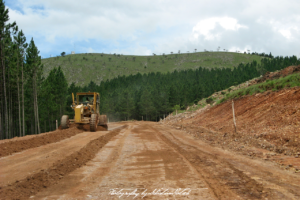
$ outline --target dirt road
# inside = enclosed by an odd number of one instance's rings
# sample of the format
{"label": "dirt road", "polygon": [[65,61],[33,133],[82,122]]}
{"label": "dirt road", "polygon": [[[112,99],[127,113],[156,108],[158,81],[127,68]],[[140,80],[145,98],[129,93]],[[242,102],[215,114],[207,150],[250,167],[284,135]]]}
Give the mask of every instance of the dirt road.
{"label": "dirt road", "polygon": [[83,132],[57,142],[29,149],[0,158],[0,199],[7,199],[300,199],[300,174],[282,170],[273,163],[262,160],[251,158],[207,144],[200,140],[196,140],[185,132],[162,124],[151,122],[127,122],[125,123],[111,123],[108,131],[88,132]]}

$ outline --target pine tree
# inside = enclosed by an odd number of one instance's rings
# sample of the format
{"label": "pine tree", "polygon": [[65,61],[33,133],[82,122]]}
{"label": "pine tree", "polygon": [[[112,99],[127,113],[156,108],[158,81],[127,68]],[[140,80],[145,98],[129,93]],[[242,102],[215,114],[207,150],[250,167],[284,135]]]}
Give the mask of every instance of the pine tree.
{"label": "pine tree", "polygon": [[121,117],[122,118],[126,117],[127,120],[129,120],[132,116],[135,108],[133,96],[132,92],[128,89],[126,89],[121,92],[123,93],[120,93],[120,98],[118,104],[118,108],[117,108],[120,113]]}
{"label": "pine tree", "polygon": [[142,115],[146,115],[146,120],[148,120],[148,117],[155,112],[155,108],[153,104],[152,96],[150,90],[150,88],[145,88],[142,92],[139,104],[141,112]]}
{"label": "pine tree", "polygon": [[[0,54],[2,78],[1,83],[1,92],[3,88],[3,94],[0,94],[1,98],[1,106],[0,111],[3,117],[4,114],[5,137],[8,138],[10,137],[9,122],[8,102],[7,101],[8,97],[7,92],[7,83],[6,76],[8,76],[8,73],[6,69],[9,66],[7,65],[9,61],[7,58],[6,52],[9,48],[11,29],[14,28],[16,25],[15,21],[13,24],[7,23],[9,20],[8,12],[9,13],[8,9],[6,8],[3,0],[0,0]],[[0,134],[2,138],[4,135],[3,130],[2,119],[0,122]]]}
{"label": "pine tree", "polygon": [[[26,38],[22,31],[22,29],[15,38],[14,38],[17,45],[17,48],[19,52],[18,55],[18,62],[21,66],[21,87],[22,105],[22,109],[21,111],[20,104],[21,106],[20,99],[18,96],[19,108],[19,114],[22,110],[22,118],[23,126],[22,128],[21,121],[21,117],[19,117],[20,123],[20,129],[22,134],[19,136],[25,136],[25,118],[24,99],[24,84],[25,80],[24,73],[24,66],[25,52],[28,45],[26,42]],[[19,83],[18,85],[18,90],[19,90]],[[18,95],[19,95],[19,91],[18,91]]]}
{"label": "pine tree", "polygon": [[42,71],[41,61],[41,57],[37,54],[39,54],[39,52],[32,38],[26,51],[27,52],[26,61],[26,62],[30,75],[32,75],[32,92],[34,112],[34,129],[35,134],[39,134],[40,132],[39,116],[38,111],[38,102],[37,98],[38,94],[38,82],[40,78]]}
{"label": "pine tree", "polygon": [[[26,42],[25,44],[26,39],[22,31],[22,29],[18,34],[14,36],[14,43],[16,46],[16,52],[15,50],[17,61],[17,74],[16,72],[17,78],[17,91],[18,107],[18,111],[19,131],[19,135],[20,137],[25,135],[24,118],[24,76],[23,72],[24,58],[24,51],[27,46]],[[22,112],[23,118],[23,130],[22,127],[22,122],[21,111],[22,113],[21,105],[21,101],[20,96],[23,96],[22,97],[22,102],[23,114]],[[20,87],[20,81],[21,83],[21,90]],[[20,95],[20,89],[22,94]],[[18,27],[16,29],[18,32]],[[21,79],[20,77],[21,75]]]}
{"label": "pine tree", "polygon": [[[66,114],[65,111],[67,104],[67,96],[71,96],[68,93],[68,86],[67,81],[60,67],[51,70],[48,76],[43,82],[41,85],[39,98],[40,100],[41,119],[42,119],[44,123],[42,123],[45,127],[46,120],[52,119],[60,119],[62,115]],[[49,123],[49,127],[53,126],[52,125],[50,120]],[[51,130],[50,127],[49,130]]]}

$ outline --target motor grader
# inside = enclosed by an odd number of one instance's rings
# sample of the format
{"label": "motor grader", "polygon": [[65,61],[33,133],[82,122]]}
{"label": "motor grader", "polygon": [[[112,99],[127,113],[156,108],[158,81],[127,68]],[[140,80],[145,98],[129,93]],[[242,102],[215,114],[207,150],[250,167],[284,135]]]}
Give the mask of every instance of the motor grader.
{"label": "motor grader", "polygon": [[100,105],[100,97],[99,93],[93,92],[87,92],[83,93],[76,93],[76,99],[74,99],[74,95],[72,92],[72,98],[73,102],[71,106],[71,107],[75,112],[75,114],[74,119],[69,119],[68,115],[63,115],[61,119],[61,125],[62,129],[66,129],[73,123],[82,125],[87,124],[91,125],[90,126],[90,131],[94,132],[97,130],[97,126],[103,126],[107,131],[107,116],[105,115],[100,115],[99,109]]}

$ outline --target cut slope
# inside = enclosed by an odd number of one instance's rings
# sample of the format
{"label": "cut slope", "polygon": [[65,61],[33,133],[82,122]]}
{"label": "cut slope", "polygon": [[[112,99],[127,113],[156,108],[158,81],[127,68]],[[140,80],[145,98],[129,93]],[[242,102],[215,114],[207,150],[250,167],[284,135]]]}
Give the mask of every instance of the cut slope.
{"label": "cut slope", "polygon": [[164,122],[176,127],[178,129],[182,129],[193,136],[196,140],[201,139],[212,145],[220,147],[223,149],[232,150],[252,158],[261,158],[267,161],[271,161],[277,163],[281,168],[299,173],[300,171],[300,147],[299,143],[300,139],[300,88],[296,87],[289,89],[284,89],[279,91],[260,93],[255,95],[242,97],[234,100],[234,104],[237,129],[237,133],[234,132],[233,116],[232,109],[232,102],[228,101],[213,107],[209,106],[192,114],[185,113],[175,116],[171,116]]}
{"label": "cut slope", "polygon": [[[286,166],[285,168],[294,170],[300,172],[300,161],[298,158],[300,155],[300,147],[299,143],[300,139],[300,87],[290,88],[274,92],[269,91],[250,96],[246,96],[234,100],[234,105],[237,128],[237,133],[234,132],[233,116],[232,109],[232,102],[228,101],[213,107],[209,106],[192,114],[182,114],[175,116],[169,116],[165,123],[184,129],[196,138],[205,140],[211,144],[235,150],[251,157],[256,156],[271,160]],[[271,159],[269,155],[274,157]]]}
{"label": "cut slope", "polygon": [[[266,92],[262,94],[258,94],[251,96],[247,96],[234,101],[234,105],[237,125],[237,135],[243,134],[268,141],[271,144],[263,148],[280,153],[284,152],[289,155],[297,155],[300,150],[299,140],[300,130],[299,126],[300,124],[300,88],[295,88],[291,89],[286,89],[275,92]],[[206,127],[212,130],[224,133],[229,133],[234,132],[232,110],[232,102],[230,101],[216,106],[210,109],[198,116],[194,118],[193,123],[202,126]]]}

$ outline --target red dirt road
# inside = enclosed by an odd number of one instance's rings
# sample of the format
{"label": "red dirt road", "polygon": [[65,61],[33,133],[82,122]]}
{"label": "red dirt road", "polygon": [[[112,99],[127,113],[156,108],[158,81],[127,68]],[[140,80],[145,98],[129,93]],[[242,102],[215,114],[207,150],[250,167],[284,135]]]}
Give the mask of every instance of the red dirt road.
{"label": "red dirt road", "polygon": [[282,170],[274,163],[242,155],[213,146],[193,137],[182,130],[178,130],[170,126],[152,122],[129,122],[125,123],[109,123],[109,131],[79,133],[72,137],[50,144],[45,145],[0,158],[0,199],[134,199],[183,199],[300,199],[300,174]]}

